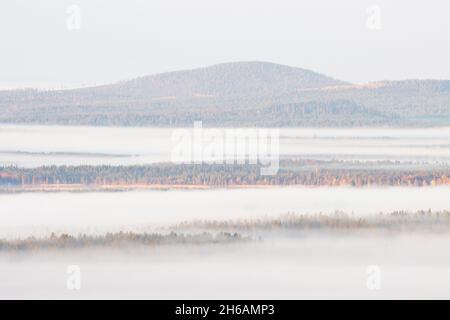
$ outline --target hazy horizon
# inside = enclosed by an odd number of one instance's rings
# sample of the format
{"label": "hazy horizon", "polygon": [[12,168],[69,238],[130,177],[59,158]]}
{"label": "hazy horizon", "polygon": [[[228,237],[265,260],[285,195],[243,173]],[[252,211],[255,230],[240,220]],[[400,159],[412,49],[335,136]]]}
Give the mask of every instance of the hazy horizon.
{"label": "hazy horizon", "polygon": [[[447,18],[450,6],[447,2],[399,1],[393,3],[385,0],[371,1],[352,0],[336,3],[330,0],[322,0],[311,3],[299,3],[291,0],[238,3],[234,1],[212,4],[204,0],[197,0],[187,3],[177,0],[156,3],[137,0],[127,3],[115,1],[104,2],[83,0],[54,2],[50,0],[43,0],[38,3],[19,1],[5,4],[0,13],[0,35],[5,49],[0,64],[0,88],[34,87],[45,88],[67,88],[110,83],[146,75],[194,68],[235,61],[267,61],[307,69],[353,83],[363,83],[374,81],[412,79],[450,79],[450,70],[447,58],[450,54],[450,43],[437,35],[450,29],[450,22]],[[80,10],[80,29],[71,30],[67,27],[68,7],[76,4]],[[373,6],[379,10],[372,28]]]}

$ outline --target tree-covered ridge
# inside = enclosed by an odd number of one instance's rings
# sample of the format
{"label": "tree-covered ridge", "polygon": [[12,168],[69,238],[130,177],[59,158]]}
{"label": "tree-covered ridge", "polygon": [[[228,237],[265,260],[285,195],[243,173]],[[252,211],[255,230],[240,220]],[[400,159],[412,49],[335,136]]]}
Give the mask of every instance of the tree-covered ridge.
{"label": "tree-covered ridge", "polygon": [[395,234],[417,232],[432,234],[437,233],[441,234],[450,232],[450,211],[420,211],[414,212],[396,211],[362,217],[342,212],[337,212],[333,214],[303,214],[289,213],[274,217],[231,220],[194,220],[181,222],[174,225],[156,228],[159,231],[147,232],[122,231],[96,235],[83,233],[78,235],[53,233],[49,236],[43,237],[30,237],[14,239],[0,239],[0,252],[48,250],[61,250],[89,248],[146,248],[159,246],[192,245],[220,245],[253,241],[263,241],[273,235],[287,234],[291,237],[299,236],[303,237],[308,233],[315,233],[323,231],[331,232],[335,235],[347,235],[352,232],[357,232],[358,236],[375,234],[379,232]]}
{"label": "tree-covered ridge", "polygon": [[376,82],[363,85],[353,85],[307,70],[263,62],[242,62],[216,65],[211,67],[153,75],[114,84],[82,89],[51,91],[25,90],[0,91],[0,123],[21,123],[106,126],[116,125],[127,126],[191,126],[194,121],[201,120],[207,126],[267,126],[271,127],[324,126],[348,127],[357,126],[417,126],[450,125],[450,80],[413,80]]}
{"label": "tree-covered ridge", "polygon": [[261,166],[257,165],[193,165],[160,164],[143,166],[51,166],[35,168],[28,168],[6,167],[0,168],[0,185],[7,187],[17,187],[31,185],[73,184],[90,186],[113,185],[183,185],[206,186],[263,185],[319,185],[336,186],[340,185],[361,186],[371,185],[410,186],[450,185],[450,168],[446,166],[442,167],[429,166],[422,168],[415,166],[400,165],[393,162],[377,162],[360,165],[349,165],[344,163],[329,161],[303,160],[286,160],[280,162],[280,168],[277,174],[272,176],[264,176],[260,175]]}
{"label": "tree-covered ridge", "polygon": [[[129,93],[139,97],[159,98],[202,97],[213,97],[246,96],[255,94],[268,96],[298,90],[313,89],[348,84],[344,82],[309,70],[272,63],[267,62],[250,61],[244,62],[224,63],[196,69],[171,72],[137,78],[130,81],[123,81],[113,85],[94,88],[94,92],[108,92],[113,88],[115,92]],[[88,92],[93,90],[85,89],[84,91]]]}
{"label": "tree-covered ridge", "polygon": [[337,211],[333,214],[315,213],[295,213],[291,212],[275,217],[219,220],[199,220],[183,221],[167,228],[177,232],[186,232],[198,230],[204,230],[208,232],[212,232],[220,230],[222,232],[236,232],[242,234],[251,231],[275,231],[279,230],[304,231],[339,230],[343,231],[360,230],[380,230],[403,231],[411,230],[434,231],[438,231],[450,232],[450,211],[441,211],[421,210],[416,212],[402,211],[382,212],[362,217],[350,213]]}
{"label": "tree-covered ridge", "polygon": [[25,239],[7,240],[0,239],[0,252],[5,251],[27,251],[34,250],[65,249],[98,248],[127,247],[136,246],[151,247],[165,245],[192,245],[221,244],[248,241],[249,238],[236,233],[231,233],[223,232],[215,234],[205,232],[194,234],[177,233],[173,232],[167,234],[157,233],[118,232],[116,233],[108,233],[104,235],[93,235],[81,234],[76,236],[68,234],[57,235],[53,233],[48,237],[41,238],[29,237]]}

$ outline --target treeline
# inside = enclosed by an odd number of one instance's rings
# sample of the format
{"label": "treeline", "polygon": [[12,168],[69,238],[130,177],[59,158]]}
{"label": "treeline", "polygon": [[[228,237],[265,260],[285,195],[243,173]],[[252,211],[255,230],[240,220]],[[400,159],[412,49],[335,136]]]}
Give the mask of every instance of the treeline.
{"label": "treeline", "polygon": [[134,246],[138,245],[143,246],[172,245],[193,244],[191,245],[230,243],[240,241],[246,241],[251,240],[237,233],[222,232],[215,234],[206,232],[194,234],[188,234],[173,232],[168,234],[124,232],[115,233],[108,233],[104,235],[89,235],[83,234],[76,236],[65,234],[57,235],[53,233],[50,237],[40,238],[30,237],[25,239],[5,240],[0,240],[0,251],[23,251],[43,249],[57,249],[97,247],[113,247]]}
{"label": "treeline", "polygon": [[362,230],[366,229],[381,230],[404,231],[411,230],[450,232],[450,211],[441,211],[421,210],[416,212],[404,211],[396,211],[365,216],[356,216],[352,214],[343,212],[336,212],[333,214],[305,214],[287,213],[274,218],[257,218],[233,220],[201,220],[185,221],[171,226],[170,229],[180,232],[188,232],[194,230],[219,231],[236,232],[261,231],[290,230],[296,231],[341,230]]}
{"label": "treeline", "polygon": [[143,166],[47,166],[35,168],[28,168],[6,167],[0,168],[0,185],[10,186],[70,184],[89,185],[190,185],[213,186],[248,185],[284,185],[337,186],[341,185],[360,186],[374,185],[407,186],[450,185],[450,169],[423,170],[400,169],[377,169],[363,168],[353,169],[345,168],[341,169],[326,167],[313,161],[290,161],[280,163],[280,168],[277,174],[272,176],[266,176],[260,175],[261,167],[257,165],[184,165],[162,164]]}
{"label": "treeline", "polygon": [[110,232],[99,235],[90,235],[84,234],[74,235],[63,233],[58,235],[54,233],[46,237],[33,237],[14,239],[0,239],[0,251],[23,251],[53,249],[102,248],[102,247],[115,248],[127,246],[132,247],[140,246],[147,247],[166,245],[196,245],[238,243],[264,240],[269,231],[273,233],[286,231],[293,235],[305,236],[305,232],[324,231],[343,232],[347,235],[351,232],[367,231],[372,232],[427,232],[446,233],[450,232],[450,211],[441,211],[422,210],[417,212],[401,211],[375,214],[363,217],[343,212],[337,212],[333,214],[302,214],[288,213],[275,217],[229,220],[199,220],[187,221],[165,227],[166,232],[139,233],[130,231]]}

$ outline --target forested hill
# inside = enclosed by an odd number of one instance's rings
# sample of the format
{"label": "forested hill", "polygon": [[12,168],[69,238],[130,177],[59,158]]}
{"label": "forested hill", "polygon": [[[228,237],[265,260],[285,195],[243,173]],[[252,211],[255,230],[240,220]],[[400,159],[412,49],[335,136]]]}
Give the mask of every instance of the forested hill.
{"label": "forested hill", "polygon": [[257,95],[267,96],[288,93],[299,90],[321,88],[345,84],[346,83],[308,70],[271,63],[263,62],[236,62],[215,65],[203,68],[165,73],[143,77],[110,85],[88,89],[82,91],[98,94],[103,93],[108,95],[120,92],[121,94],[138,97],[175,99],[176,98],[203,97],[233,97]]}
{"label": "forested hill", "polygon": [[264,62],[236,62],[221,64],[203,68],[152,75],[108,85],[80,89],[55,91],[21,90],[0,91],[0,123],[28,123],[37,124],[151,126],[192,126],[194,121],[201,120],[205,126],[301,126],[334,126],[338,127],[367,126],[433,126],[450,125],[450,80],[418,80],[374,82],[362,85],[354,85],[308,70]]}

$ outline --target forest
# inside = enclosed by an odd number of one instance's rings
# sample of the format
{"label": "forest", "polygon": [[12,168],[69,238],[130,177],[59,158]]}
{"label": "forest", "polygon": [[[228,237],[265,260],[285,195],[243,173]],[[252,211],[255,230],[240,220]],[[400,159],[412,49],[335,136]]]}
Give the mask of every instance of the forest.
{"label": "forest", "polygon": [[176,127],[191,126],[194,121],[202,120],[205,126],[226,126],[299,127],[312,126],[319,127],[394,126],[433,126],[450,124],[450,80],[411,80],[372,82],[360,85],[343,82],[307,70],[267,63],[242,62],[218,65],[189,71],[180,71],[148,76],[97,87],[69,90],[42,90],[28,89],[0,91],[0,123],[108,126],[133,126]]}
{"label": "forest", "polygon": [[179,164],[156,164],[152,165],[116,166],[105,165],[95,166],[46,166],[34,168],[0,167],[0,184],[3,188],[33,185],[48,185],[71,184],[95,186],[106,185],[188,185],[211,186],[256,185],[288,185],[333,186],[343,185],[356,186],[380,185],[395,186],[419,186],[450,185],[450,170],[447,166],[441,167],[408,165],[391,162],[381,162],[357,164],[350,166],[344,162],[340,162],[316,160],[282,160],[280,164],[280,169],[276,175],[270,176],[260,176],[260,166],[247,164],[237,165],[215,164],[211,165]]}

